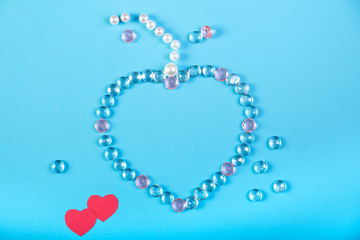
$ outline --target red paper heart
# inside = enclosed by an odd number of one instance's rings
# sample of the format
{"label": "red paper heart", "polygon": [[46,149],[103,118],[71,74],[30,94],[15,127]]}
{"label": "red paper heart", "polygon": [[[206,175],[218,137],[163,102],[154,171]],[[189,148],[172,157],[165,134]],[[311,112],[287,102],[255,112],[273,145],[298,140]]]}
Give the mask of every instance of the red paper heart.
{"label": "red paper heart", "polygon": [[103,197],[103,198],[97,195],[94,195],[89,198],[87,204],[88,208],[92,209],[95,212],[98,219],[104,222],[106,220],[115,213],[118,207],[118,202],[117,197],[111,194]]}
{"label": "red paper heart", "polygon": [[67,211],[65,215],[65,221],[68,228],[80,236],[84,235],[86,233],[95,225],[96,221],[96,216],[95,212],[91,209],[85,209],[81,211],[79,211],[75,209],[70,209],[72,210]]}

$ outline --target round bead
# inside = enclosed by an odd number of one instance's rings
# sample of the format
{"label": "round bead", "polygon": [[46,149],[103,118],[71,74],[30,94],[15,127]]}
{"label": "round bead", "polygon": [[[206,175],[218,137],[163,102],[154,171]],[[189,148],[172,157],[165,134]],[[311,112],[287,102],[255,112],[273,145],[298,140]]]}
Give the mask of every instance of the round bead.
{"label": "round bead", "polygon": [[242,126],[243,130],[247,132],[251,132],[255,130],[256,126],[256,122],[252,119],[248,118],[249,119],[245,119],[242,124]]}
{"label": "round bead", "polygon": [[170,43],[172,40],[172,35],[169,33],[165,33],[162,38],[163,40],[163,42],[168,43]]}
{"label": "round bead", "polygon": [[165,79],[166,77],[163,71],[162,70],[158,70],[154,72],[154,81],[157,83],[162,83]]}
{"label": "round bead", "polygon": [[201,34],[204,38],[208,39],[212,37],[213,33],[213,31],[209,26],[205,25],[206,26],[202,26],[201,30]]}
{"label": "round bead", "polygon": [[174,196],[171,192],[165,191],[161,196],[161,200],[163,204],[167,205],[172,204],[172,203],[174,200]]}
{"label": "round bead", "polygon": [[189,79],[190,75],[188,71],[184,70],[179,70],[177,76],[177,77],[180,82],[187,82]]}
{"label": "round bead", "polygon": [[227,70],[223,68],[220,68],[216,70],[214,74],[214,75],[216,79],[216,80],[220,81],[224,81],[226,80],[228,76],[228,72]]}
{"label": "round bead", "polygon": [[244,111],[245,116],[248,118],[254,119],[258,114],[258,109],[254,106],[247,106]]}
{"label": "round bead", "polygon": [[135,179],[136,174],[134,170],[130,169],[126,169],[121,172],[121,177],[126,181],[131,181]]}
{"label": "round bead", "polygon": [[107,161],[108,160],[113,160],[117,158],[118,154],[118,153],[117,149],[113,147],[110,147],[106,149],[104,153],[104,155]]}
{"label": "round bead", "polygon": [[114,84],[109,84],[107,87],[107,93],[113,96],[117,96],[120,92],[120,87],[118,85]]}
{"label": "round bead", "polygon": [[159,197],[163,194],[163,190],[162,187],[156,184],[154,186],[153,184],[150,188],[150,194],[155,197]]}
{"label": "round bead", "polygon": [[203,67],[202,70],[202,74],[206,77],[212,77],[214,75],[215,71],[215,67],[214,67],[211,65],[207,65]]}
{"label": "round bead", "polygon": [[117,78],[116,82],[118,86],[122,89],[126,89],[129,88],[130,84],[130,80],[126,77],[121,77]]}
{"label": "round bead", "polygon": [[126,169],[127,168],[127,164],[126,161],[120,159],[116,159],[113,163],[113,168],[117,171],[122,171]]}
{"label": "round bead", "polygon": [[125,30],[124,32],[123,30],[122,36],[123,37],[121,37],[124,42],[129,43],[133,42],[135,40],[136,36],[135,32],[132,30]]}
{"label": "round bead", "polygon": [[142,23],[147,23],[147,22],[149,18],[147,14],[140,14],[139,18],[139,22]]}
{"label": "round bead", "polygon": [[243,94],[245,95],[241,95],[239,101],[242,106],[248,106],[252,105],[253,101],[253,97],[249,95]]}
{"label": "round bead", "polygon": [[64,161],[60,160],[54,160],[56,161],[52,162],[51,167],[50,165],[51,170],[55,173],[63,173],[65,169],[65,165]]}
{"label": "round bead", "polygon": [[152,70],[149,69],[145,70],[142,74],[142,79],[146,82],[150,82],[154,80],[154,75]]}
{"label": "round bead", "polygon": [[281,140],[280,138],[276,136],[273,136],[269,138],[268,141],[268,145],[270,149],[275,150],[280,148],[281,146]]}
{"label": "round bead", "polygon": [[141,189],[143,189],[147,187],[148,187],[148,186],[150,182],[149,178],[147,176],[143,175],[139,175],[136,179],[135,182],[136,186]]}
{"label": "round bead", "polygon": [[258,161],[254,163],[253,168],[254,172],[258,174],[260,173],[264,173],[266,172],[268,168],[268,164],[264,161]]}
{"label": "round bead", "polygon": [[257,189],[253,189],[249,191],[248,196],[251,201],[258,201],[262,200],[262,195],[263,197],[262,191],[261,191]]}
{"label": "round bead", "polygon": [[248,144],[252,143],[254,139],[253,133],[252,135],[250,132],[243,132],[242,134],[241,132],[240,138],[239,136],[241,142]]}
{"label": "round bead", "polygon": [[230,176],[234,174],[235,172],[235,168],[234,164],[230,163],[231,162],[227,162],[223,164],[221,168],[222,173],[226,176]]}
{"label": "round bead", "polygon": [[127,13],[122,13],[120,17],[121,21],[124,22],[124,23],[129,21],[130,19],[130,15]]}
{"label": "round bead", "polygon": [[237,146],[237,150],[238,154],[243,155],[241,156],[246,156],[250,154],[250,148],[247,144],[243,143],[241,143],[241,144]]}
{"label": "round bead", "polygon": [[208,196],[208,195],[207,191],[202,188],[199,187],[194,190],[194,195],[197,199],[201,201],[201,200],[205,200]]}
{"label": "round bead", "polygon": [[156,26],[156,22],[152,20],[150,20],[146,22],[146,28],[150,30],[154,30]]}
{"label": "round bead", "polygon": [[177,199],[175,199],[172,204],[172,206],[173,210],[177,212],[181,212],[185,210],[186,204],[184,200],[179,198]]}
{"label": "round bead", "polygon": [[133,72],[129,74],[128,78],[131,84],[135,84],[140,82],[142,79],[142,74],[138,72]]}
{"label": "round bead", "polygon": [[201,71],[201,70],[200,66],[196,65],[191,66],[188,70],[188,71],[191,77],[196,77],[200,75]]}
{"label": "round bead", "polygon": [[101,99],[101,104],[105,106],[106,107],[111,107],[113,106],[115,102],[114,98],[110,95],[104,95]]}
{"label": "round bead", "polygon": [[278,193],[281,193],[285,191],[287,187],[286,183],[284,182],[286,181],[281,180],[277,180],[273,182],[273,190]]}
{"label": "round bead", "polygon": [[212,174],[212,178],[211,176],[213,182],[217,185],[219,186],[224,184],[226,181],[226,176],[220,172],[214,172],[216,173]]}
{"label": "round bead", "polygon": [[165,82],[165,86],[166,88],[171,90],[175,89],[178,85],[178,81],[179,82],[177,78],[175,77],[170,77],[166,78]]}
{"label": "round bead", "polygon": [[240,83],[240,77],[238,75],[234,74],[230,74],[226,79],[226,83],[231,86],[234,86]]}
{"label": "round bead", "polygon": [[203,37],[199,31],[194,31],[190,33],[188,37],[190,41],[190,42],[194,43],[198,43],[202,41],[203,39]]}
{"label": "round bead", "polygon": [[104,119],[100,119],[96,121],[95,126],[95,130],[101,133],[104,132],[106,132],[107,131],[109,126],[108,122]]}
{"label": "round bead", "polygon": [[159,37],[163,36],[164,34],[164,29],[161,27],[156,27],[154,31],[155,35]]}
{"label": "round bead", "polygon": [[96,111],[96,115],[100,118],[108,118],[110,115],[110,111],[107,107],[103,106],[101,106],[97,108]]}
{"label": "round bead", "polygon": [[239,94],[247,94],[248,90],[249,92],[249,88],[248,84],[244,83],[245,82],[241,82],[237,85],[235,85],[235,91]]}
{"label": "round bead", "polygon": [[203,181],[201,185],[202,188],[207,192],[211,192],[215,190],[216,186],[216,185],[212,180],[208,179],[208,180]]}
{"label": "round bead", "polygon": [[109,20],[112,25],[115,25],[119,23],[119,17],[115,15],[111,16]]}
{"label": "round bead", "polygon": [[178,71],[178,68],[176,64],[172,63],[168,63],[164,68],[164,71],[165,75],[171,77],[176,75]]}
{"label": "round bead", "polygon": [[234,155],[231,159],[231,161],[234,165],[235,166],[237,167],[243,165],[245,161],[244,157],[241,155]]}
{"label": "round bead", "polygon": [[191,196],[187,198],[186,201],[186,207],[189,209],[193,209],[197,207],[198,205],[198,199],[193,196]]}
{"label": "round bead", "polygon": [[99,137],[98,142],[99,145],[104,147],[107,146],[111,145],[112,142],[112,138],[110,136],[106,135],[103,135]]}
{"label": "round bead", "polygon": [[179,53],[175,51],[171,52],[169,57],[171,61],[178,61],[180,57]]}
{"label": "round bead", "polygon": [[180,48],[181,45],[179,41],[177,40],[173,40],[170,45],[172,49],[176,50]]}

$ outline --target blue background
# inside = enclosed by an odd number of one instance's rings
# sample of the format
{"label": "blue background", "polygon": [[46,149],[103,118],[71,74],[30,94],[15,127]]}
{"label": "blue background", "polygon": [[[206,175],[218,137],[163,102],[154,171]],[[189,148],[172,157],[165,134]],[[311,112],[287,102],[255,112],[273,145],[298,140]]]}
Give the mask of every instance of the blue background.
{"label": "blue background", "polygon": [[[0,239],[79,239],[65,226],[64,215],[68,209],[84,209],[89,195],[116,194],[120,204],[116,213],[104,223],[99,221],[82,239],[142,239],[146,238],[199,239],[225,238],[230,239],[360,239],[359,151],[360,117],[358,104],[360,100],[360,1],[187,1],[42,1],[2,1],[0,5],[0,97],[1,107],[0,170]],[[103,157],[103,150],[97,144],[98,134],[94,131],[95,112],[106,85],[134,70],[161,69],[168,61],[169,47],[134,19],[136,15],[144,12],[181,41],[181,60],[178,65],[180,69],[196,64],[211,64],[239,74],[249,85],[260,112],[252,152],[242,167],[195,210],[176,213],[143,190],[137,189],[133,182],[124,182]],[[112,125],[110,134],[114,136],[122,158],[128,160],[137,172],[151,177],[152,182],[160,184],[180,197],[186,197],[235,153],[244,113],[233,88],[209,78],[195,78],[173,91],[166,90],[162,84],[138,84],[119,96],[110,120]],[[213,38],[192,46],[187,40],[187,34],[206,24],[217,30]],[[109,16],[128,11],[133,19],[130,23],[113,26],[108,23]],[[58,158],[64,160],[70,165],[67,173],[56,175],[49,170],[50,163]],[[276,134],[283,138],[283,149],[271,152],[266,146],[266,138]],[[267,160],[271,165],[269,173],[255,175],[250,168],[256,160]],[[289,182],[289,190],[281,195],[271,192],[271,183],[278,178]],[[264,201],[254,203],[247,200],[247,191],[252,188],[262,189],[265,194]],[[137,41],[128,45],[120,40],[121,31],[131,28],[137,33]]]}

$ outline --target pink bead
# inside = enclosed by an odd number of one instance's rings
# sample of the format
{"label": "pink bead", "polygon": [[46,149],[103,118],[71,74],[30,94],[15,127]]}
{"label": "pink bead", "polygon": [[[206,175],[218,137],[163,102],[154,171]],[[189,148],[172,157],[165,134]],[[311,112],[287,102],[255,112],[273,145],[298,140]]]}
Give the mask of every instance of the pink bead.
{"label": "pink bead", "polygon": [[213,30],[208,26],[206,25],[201,28],[201,33],[204,38],[208,39],[212,37],[213,33]]}
{"label": "pink bead", "polygon": [[141,189],[143,189],[147,187],[148,187],[148,186],[150,182],[148,177],[144,175],[140,175],[136,178],[135,182],[136,186]]}
{"label": "pink bead", "polygon": [[102,132],[106,132],[107,131],[109,126],[108,122],[104,119],[100,119],[96,121],[95,126],[95,130],[102,133]]}
{"label": "pink bead", "polygon": [[227,79],[228,75],[228,71],[224,68],[220,68],[216,70],[214,74],[215,78],[217,79],[215,80],[221,81],[225,81]]}
{"label": "pink bead", "polygon": [[122,40],[127,43],[130,43],[134,41],[136,36],[135,32],[131,30],[125,30],[122,34]]}
{"label": "pink bead", "polygon": [[178,81],[179,82],[177,78],[175,77],[168,77],[165,81],[165,87],[171,90],[175,89],[178,85]]}
{"label": "pink bead", "polygon": [[255,130],[256,126],[256,122],[252,119],[248,118],[249,119],[245,119],[242,124],[242,126],[243,130],[247,132],[251,132]]}
{"label": "pink bead", "polygon": [[184,200],[179,198],[177,199],[175,199],[172,204],[172,206],[173,210],[177,212],[181,212],[185,210],[186,204]]}
{"label": "pink bead", "polygon": [[223,164],[221,168],[222,173],[227,176],[230,176],[234,174],[235,172],[235,168],[234,164],[230,163],[231,162],[227,162]]}

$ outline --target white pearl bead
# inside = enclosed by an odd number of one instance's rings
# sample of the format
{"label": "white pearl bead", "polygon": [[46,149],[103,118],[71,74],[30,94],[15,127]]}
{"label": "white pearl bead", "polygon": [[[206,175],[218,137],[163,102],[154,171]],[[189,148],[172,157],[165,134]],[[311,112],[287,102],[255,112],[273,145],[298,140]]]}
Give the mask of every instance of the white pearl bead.
{"label": "white pearl bead", "polygon": [[177,65],[173,63],[171,63],[167,64],[164,68],[164,71],[165,75],[171,77],[176,75],[178,71],[178,69]]}
{"label": "white pearl bead", "polygon": [[147,29],[151,30],[155,29],[156,25],[156,22],[152,20],[148,20],[150,21],[147,21],[146,26]]}
{"label": "white pearl bead", "polygon": [[130,19],[130,15],[127,13],[122,13],[120,17],[121,21],[124,22],[128,22]]}
{"label": "white pearl bead", "polygon": [[161,27],[157,27],[154,32],[155,32],[155,35],[159,37],[161,37],[164,33],[164,29]]}
{"label": "white pearl bead", "polygon": [[139,22],[142,23],[146,23],[147,22],[149,18],[147,14],[141,14],[139,17]]}
{"label": "white pearl bead", "polygon": [[177,40],[173,40],[171,43],[171,48],[175,50],[180,48],[181,45],[179,41]]}
{"label": "white pearl bead", "polygon": [[163,41],[166,43],[170,43],[172,40],[172,35],[169,33],[167,33],[163,35]]}
{"label": "white pearl bead", "polygon": [[119,17],[115,15],[111,16],[109,20],[112,25],[115,25],[119,23]]}
{"label": "white pearl bead", "polygon": [[174,51],[170,53],[170,60],[174,61],[178,61],[180,56],[178,52]]}

